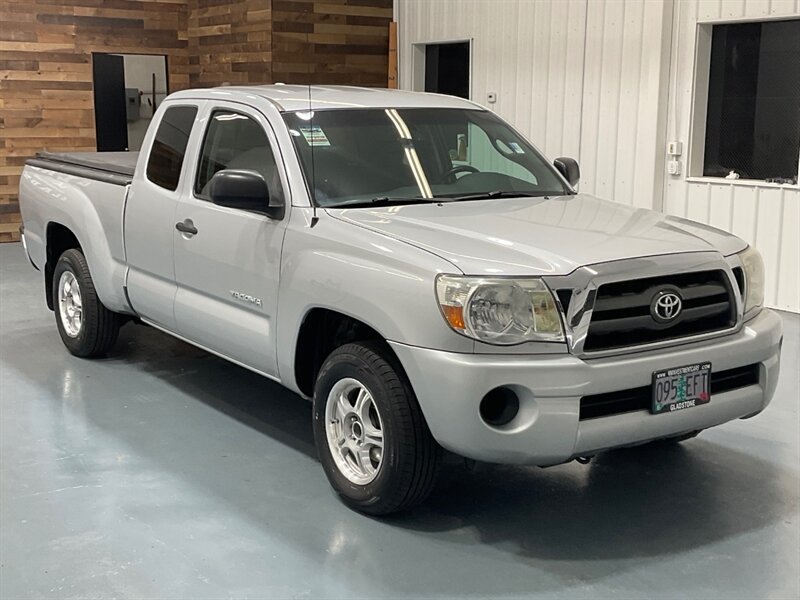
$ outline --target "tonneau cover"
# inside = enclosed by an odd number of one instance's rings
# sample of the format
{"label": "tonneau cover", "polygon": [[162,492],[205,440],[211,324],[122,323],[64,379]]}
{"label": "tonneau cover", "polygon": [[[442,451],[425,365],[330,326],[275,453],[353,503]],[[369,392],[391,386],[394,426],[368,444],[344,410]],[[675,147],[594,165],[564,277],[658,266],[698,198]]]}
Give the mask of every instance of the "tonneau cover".
{"label": "tonneau cover", "polygon": [[86,152],[64,153],[40,152],[34,158],[27,161],[29,165],[118,185],[128,185],[132,180],[139,152]]}

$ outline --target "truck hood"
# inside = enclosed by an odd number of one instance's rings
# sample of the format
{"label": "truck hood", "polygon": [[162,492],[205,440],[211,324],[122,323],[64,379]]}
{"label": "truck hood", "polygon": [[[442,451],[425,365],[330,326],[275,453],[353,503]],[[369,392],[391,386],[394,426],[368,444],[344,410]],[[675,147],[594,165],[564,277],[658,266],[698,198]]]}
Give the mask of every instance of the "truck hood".
{"label": "truck hood", "polygon": [[520,198],[404,205],[377,208],[327,209],[333,217],[390,236],[431,252],[452,263],[465,274],[493,276],[503,275],[530,276],[567,274],[581,266],[636,257],[689,252],[714,251],[727,255],[743,250],[747,244],[735,236],[712,227],[645,209],[639,209],[583,194],[549,198]]}

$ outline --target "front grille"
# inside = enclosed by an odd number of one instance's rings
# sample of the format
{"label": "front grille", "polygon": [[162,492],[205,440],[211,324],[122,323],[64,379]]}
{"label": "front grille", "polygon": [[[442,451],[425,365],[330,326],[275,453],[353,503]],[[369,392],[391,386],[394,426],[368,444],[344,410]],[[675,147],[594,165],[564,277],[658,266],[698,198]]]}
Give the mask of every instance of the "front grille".
{"label": "front grille", "polygon": [[742,267],[733,267],[732,271],[736,280],[739,291],[741,296],[744,297],[745,293],[745,281],[743,269]]}
{"label": "front grille", "polygon": [[[584,348],[587,352],[605,350],[650,343],[728,329],[736,323],[736,313],[729,279],[723,270],[710,270],[608,283],[599,287]],[[668,324],[658,323],[651,314],[651,304],[655,296],[664,289],[676,292],[682,299],[682,309],[678,317]]]}
{"label": "front grille", "polygon": [[[592,419],[634,411],[649,410],[652,403],[652,386],[644,386],[638,388],[634,388],[601,394],[585,396],[580,400],[580,420]],[[711,373],[710,388],[712,399],[714,395],[752,385],[759,384],[759,364],[755,363],[747,366]]]}

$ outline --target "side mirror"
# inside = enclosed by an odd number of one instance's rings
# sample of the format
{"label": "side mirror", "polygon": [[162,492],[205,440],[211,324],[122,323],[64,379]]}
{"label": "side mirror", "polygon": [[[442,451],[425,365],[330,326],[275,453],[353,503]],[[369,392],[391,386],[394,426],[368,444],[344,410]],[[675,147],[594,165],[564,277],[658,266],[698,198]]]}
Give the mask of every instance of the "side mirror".
{"label": "side mirror", "polygon": [[264,214],[274,219],[283,218],[284,206],[271,204],[269,189],[264,177],[255,171],[249,170],[224,169],[216,173],[209,182],[209,193],[211,201],[216,205]]}
{"label": "side mirror", "polygon": [[554,166],[569,183],[573,187],[577,184],[580,179],[580,170],[577,161],[572,158],[566,157],[559,157],[554,160]]}

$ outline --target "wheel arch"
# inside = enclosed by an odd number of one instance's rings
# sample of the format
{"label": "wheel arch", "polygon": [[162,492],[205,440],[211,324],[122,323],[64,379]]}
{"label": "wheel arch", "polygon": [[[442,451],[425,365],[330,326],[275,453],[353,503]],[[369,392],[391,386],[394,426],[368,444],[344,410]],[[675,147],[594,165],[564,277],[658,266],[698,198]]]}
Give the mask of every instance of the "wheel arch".
{"label": "wheel arch", "polygon": [[77,249],[83,252],[83,248],[75,233],[69,227],[54,221],[50,221],[46,227],[46,261],[44,269],[46,302],[49,309],[54,311],[53,296],[53,276],[56,264],[59,258],[66,250],[73,249]]}
{"label": "wheel arch", "polygon": [[315,380],[325,359],[337,348],[345,344],[360,341],[369,341],[378,344],[385,353],[385,355],[402,374],[406,376],[399,359],[383,335],[376,329],[362,320],[340,311],[316,305],[307,310],[300,324],[295,343],[293,375],[297,389],[307,397],[313,397]]}

